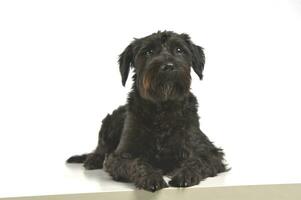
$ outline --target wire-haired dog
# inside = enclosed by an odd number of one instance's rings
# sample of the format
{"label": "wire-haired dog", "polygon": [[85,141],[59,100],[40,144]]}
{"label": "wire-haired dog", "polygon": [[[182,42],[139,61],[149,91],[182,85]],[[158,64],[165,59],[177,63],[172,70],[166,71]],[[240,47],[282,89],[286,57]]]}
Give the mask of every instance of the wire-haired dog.
{"label": "wire-haired dog", "polygon": [[135,40],[121,53],[119,60],[122,84],[125,85],[131,67],[134,71],[132,91],[128,95],[127,104],[119,107],[112,114],[105,117],[102,122],[102,126],[99,132],[98,147],[91,153],[72,157],[67,160],[68,163],[84,163],[85,169],[99,169],[104,167],[114,180],[120,181],[133,182],[138,188],[153,191],[168,187],[162,176],[166,175],[172,178],[168,185],[179,187],[186,187],[198,184],[203,179],[214,176],[221,172],[226,171],[222,149],[216,148],[213,144],[199,128],[199,118],[197,112],[197,98],[190,92],[191,78],[190,73],[191,67],[201,80],[205,61],[205,57],[202,48],[192,43],[189,36],[168,31],[160,32]]}

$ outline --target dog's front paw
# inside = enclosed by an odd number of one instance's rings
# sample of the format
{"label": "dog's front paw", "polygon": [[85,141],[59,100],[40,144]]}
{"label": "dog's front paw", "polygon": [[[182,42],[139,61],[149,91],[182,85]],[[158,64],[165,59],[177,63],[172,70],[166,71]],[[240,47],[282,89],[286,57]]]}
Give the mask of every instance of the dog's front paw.
{"label": "dog's front paw", "polygon": [[154,192],[161,189],[168,187],[168,185],[164,180],[162,176],[158,175],[149,175],[151,176],[142,177],[138,179],[135,183],[135,184],[137,188],[147,190],[147,191]]}
{"label": "dog's front paw", "polygon": [[169,180],[169,185],[176,187],[187,187],[199,184],[202,179],[201,176],[195,173],[190,170],[186,169],[182,169],[184,170],[179,170],[172,178],[170,182]]}

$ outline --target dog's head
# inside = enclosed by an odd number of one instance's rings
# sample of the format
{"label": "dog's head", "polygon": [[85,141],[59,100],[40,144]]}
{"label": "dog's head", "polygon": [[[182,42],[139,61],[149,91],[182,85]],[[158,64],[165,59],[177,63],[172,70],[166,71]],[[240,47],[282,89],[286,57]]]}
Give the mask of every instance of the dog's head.
{"label": "dog's head", "polygon": [[121,54],[119,58],[120,70],[123,85],[125,85],[131,67],[133,68],[135,73],[134,78],[134,85],[138,90],[141,97],[154,101],[161,101],[172,100],[182,98],[189,93],[191,81],[190,71],[191,66],[200,79],[203,77],[202,72],[204,67],[205,57],[201,46],[194,45],[187,34],[179,34],[169,31],[159,32],[146,36],[146,37],[134,40]]}

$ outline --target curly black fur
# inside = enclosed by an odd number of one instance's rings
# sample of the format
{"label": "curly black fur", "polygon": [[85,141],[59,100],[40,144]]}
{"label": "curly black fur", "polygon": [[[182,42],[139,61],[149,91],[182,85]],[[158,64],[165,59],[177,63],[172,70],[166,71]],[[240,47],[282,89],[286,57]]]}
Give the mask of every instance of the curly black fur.
{"label": "curly black fur", "polygon": [[126,82],[131,67],[134,71],[132,91],[128,95],[127,104],[119,107],[111,114],[104,118],[99,134],[98,146],[93,153],[70,157],[66,162],[70,163],[84,163],[85,169],[99,169],[104,167],[114,180],[134,183],[137,188],[153,191],[168,187],[162,176],[166,175],[171,177],[169,185],[177,187],[186,187],[198,184],[202,180],[216,175],[227,170],[224,161],[222,149],[216,148],[199,127],[199,118],[197,112],[197,99],[190,91],[191,78],[190,73],[191,66],[201,80],[205,61],[204,54],[202,48],[192,43],[189,36],[168,31],[154,33],[149,36],[134,40],[124,51],[120,56],[119,62],[123,86]]}

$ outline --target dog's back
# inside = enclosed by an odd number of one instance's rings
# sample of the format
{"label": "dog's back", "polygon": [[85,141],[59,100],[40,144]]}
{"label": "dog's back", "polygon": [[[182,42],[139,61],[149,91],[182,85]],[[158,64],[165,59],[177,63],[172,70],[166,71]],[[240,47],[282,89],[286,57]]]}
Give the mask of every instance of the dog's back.
{"label": "dog's back", "polygon": [[103,166],[103,162],[106,155],[113,152],[116,148],[119,142],[123,127],[126,116],[126,112],[127,106],[125,105],[114,110],[112,114],[108,114],[102,121],[101,130],[100,128],[97,147],[92,153],[72,156],[67,161],[67,163],[84,163],[84,167],[87,169],[101,169]]}

